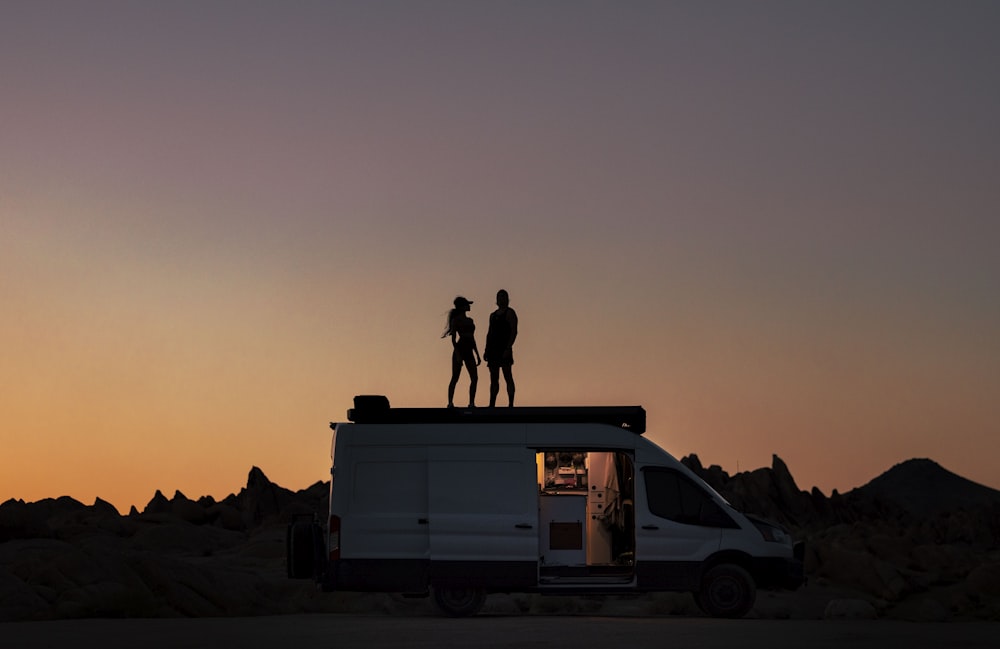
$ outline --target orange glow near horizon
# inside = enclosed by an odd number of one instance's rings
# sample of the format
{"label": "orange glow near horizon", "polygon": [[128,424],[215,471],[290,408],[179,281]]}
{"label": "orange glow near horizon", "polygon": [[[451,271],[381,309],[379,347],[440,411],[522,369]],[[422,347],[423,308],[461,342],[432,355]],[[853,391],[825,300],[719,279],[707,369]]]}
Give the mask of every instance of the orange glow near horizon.
{"label": "orange glow near horizon", "polygon": [[[649,437],[678,458],[692,454],[733,474],[785,461],[801,489],[848,492],[908,458],[925,457],[970,480],[1000,489],[1000,356],[998,140],[996,5],[918,7],[901,16],[887,7],[792,6],[775,13],[743,6],[535,7],[450,4],[380,10],[368,2],[312,7],[260,6],[234,13],[224,4],[109,8],[69,2],[57,12],[25,2],[6,9],[0,27],[0,73],[7,81],[0,141],[0,499],[103,498],[123,512],[145,506],[157,491],[220,499],[241,490],[253,465],[282,487],[298,490],[329,477],[330,420],[342,419],[355,394],[386,394],[396,407],[440,407],[446,403],[450,348],[439,336],[454,295],[471,297],[481,349],[497,288],[506,288],[522,322],[514,353],[518,405],[644,405]],[[488,373],[481,367],[478,403],[487,403]]]}

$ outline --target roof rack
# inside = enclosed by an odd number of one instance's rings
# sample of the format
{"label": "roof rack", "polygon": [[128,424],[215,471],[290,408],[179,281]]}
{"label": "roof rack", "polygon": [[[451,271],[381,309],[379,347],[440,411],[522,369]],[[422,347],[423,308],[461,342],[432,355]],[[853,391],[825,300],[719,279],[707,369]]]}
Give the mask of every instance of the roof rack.
{"label": "roof rack", "polygon": [[359,395],[354,398],[354,408],[347,410],[347,419],[353,423],[374,424],[405,424],[428,423],[456,424],[461,423],[597,423],[624,428],[638,434],[643,434],[646,429],[646,414],[643,406],[583,406],[527,407],[461,408],[392,408],[384,395]]}

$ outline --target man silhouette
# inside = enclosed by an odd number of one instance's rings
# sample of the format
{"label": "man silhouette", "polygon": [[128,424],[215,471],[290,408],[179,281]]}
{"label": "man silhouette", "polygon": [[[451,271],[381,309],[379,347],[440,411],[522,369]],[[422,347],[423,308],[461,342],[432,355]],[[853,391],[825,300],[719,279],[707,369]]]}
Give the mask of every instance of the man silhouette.
{"label": "man silhouette", "polygon": [[509,406],[514,406],[515,385],[512,373],[513,358],[512,349],[518,330],[518,319],[515,311],[509,307],[509,296],[506,290],[500,289],[496,297],[497,309],[490,315],[484,355],[490,374],[490,407],[494,407],[499,391],[499,374],[502,369],[507,390]]}

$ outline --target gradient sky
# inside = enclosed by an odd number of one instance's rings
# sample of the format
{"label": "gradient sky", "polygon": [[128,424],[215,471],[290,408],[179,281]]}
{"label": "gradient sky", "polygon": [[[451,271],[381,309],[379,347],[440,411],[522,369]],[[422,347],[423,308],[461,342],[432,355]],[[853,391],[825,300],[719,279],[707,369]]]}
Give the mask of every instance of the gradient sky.
{"label": "gradient sky", "polygon": [[[507,288],[521,321],[514,368],[520,405],[644,405],[651,438],[677,457],[693,453],[731,473],[770,465],[772,453],[786,461],[801,488],[848,491],[910,457],[928,457],[966,478],[1000,489],[1000,3],[990,1],[726,2],[52,2],[0,3],[0,500],[71,496],[89,504],[99,496],[122,510],[144,507],[156,490],[222,498],[242,488],[253,465],[290,490],[329,478],[329,421],[343,420],[355,394],[387,394],[394,406],[445,406],[451,349],[439,336],[454,295],[471,298],[481,346],[497,288]],[[488,401],[485,364],[478,403]]]}

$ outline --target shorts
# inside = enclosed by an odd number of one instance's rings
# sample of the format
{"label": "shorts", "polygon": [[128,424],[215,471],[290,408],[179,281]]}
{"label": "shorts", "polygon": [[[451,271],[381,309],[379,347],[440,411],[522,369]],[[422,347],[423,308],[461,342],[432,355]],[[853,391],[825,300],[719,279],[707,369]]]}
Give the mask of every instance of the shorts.
{"label": "shorts", "polygon": [[487,356],[486,360],[487,366],[491,368],[496,367],[500,368],[513,366],[514,361],[512,353],[505,355],[501,355],[499,359],[497,359],[492,356]]}

